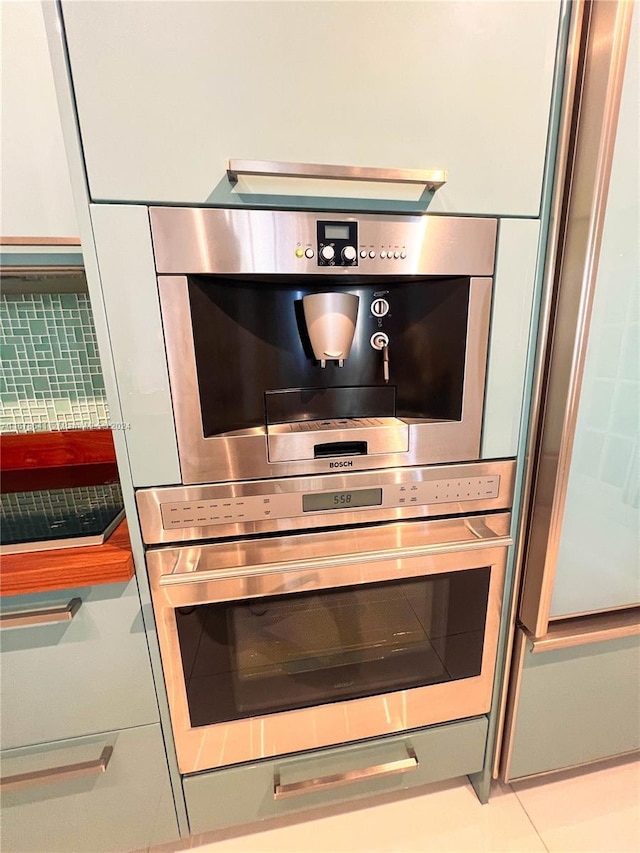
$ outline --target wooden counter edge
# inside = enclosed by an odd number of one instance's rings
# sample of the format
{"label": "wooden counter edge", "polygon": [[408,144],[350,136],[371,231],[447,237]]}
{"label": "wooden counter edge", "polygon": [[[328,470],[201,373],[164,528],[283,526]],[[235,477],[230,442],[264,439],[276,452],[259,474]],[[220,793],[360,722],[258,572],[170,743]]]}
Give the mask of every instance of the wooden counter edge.
{"label": "wooden counter edge", "polygon": [[9,596],[63,589],[129,581],[134,576],[134,567],[126,518],[119,525],[103,545],[87,546],[0,556],[0,595]]}

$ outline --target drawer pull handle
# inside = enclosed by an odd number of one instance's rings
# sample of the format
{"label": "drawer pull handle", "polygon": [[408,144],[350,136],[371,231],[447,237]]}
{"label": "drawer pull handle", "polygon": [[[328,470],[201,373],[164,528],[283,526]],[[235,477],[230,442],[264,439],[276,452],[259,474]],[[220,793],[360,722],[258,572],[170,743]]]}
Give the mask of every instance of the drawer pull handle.
{"label": "drawer pull handle", "polygon": [[0,615],[0,628],[3,629],[19,627],[26,627],[45,624],[53,624],[71,621],[80,608],[82,600],[76,597],[71,600],[66,606],[51,607],[35,610],[4,613]]}
{"label": "drawer pull handle", "polygon": [[96,775],[106,771],[113,752],[113,746],[105,746],[99,758],[83,762],[55,767],[49,769],[13,775],[0,778],[0,791],[13,791],[28,787]]}
{"label": "drawer pull handle", "polygon": [[447,172],[443,170],[394,169],[375,167],[367,167],[332,165],[237,159],[230,159],[227,163],[227,175],[230,183],[237,183],[239,175],[324,179],[347,180],[417,184],[424,184],[431,193],[437,190],[447,182]]}
{"label": "drawer pull handle", "polygon": [[406,745],[407,757],[402,759],[386,763],[337,774],[285,784],[281,784],[279,771],[274,774],[274,799],[284,799],[290,797],[334,788],[363,780],[382,777],[417,769],[419,765],[417,755],[411,746]]}

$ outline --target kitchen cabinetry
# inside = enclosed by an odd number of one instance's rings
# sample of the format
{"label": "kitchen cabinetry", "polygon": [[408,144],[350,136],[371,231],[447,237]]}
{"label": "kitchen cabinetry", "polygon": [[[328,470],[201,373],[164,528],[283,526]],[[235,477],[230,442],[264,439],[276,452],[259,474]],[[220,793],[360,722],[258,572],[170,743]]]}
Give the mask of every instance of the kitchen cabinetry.
{"label": "kitchen cabinetry", "polygon": [[512,670],[502,774],[508,779],[556,770],[640,748],[639,664],[640,660],[640,554],[638,377],[638,185],[637,57],[640,22],[634,4],[598,2],[587,7],[580,25],[585,35],[585,63],[579,74],[572,111],[579,119],[569,148],[566,220],[553,236],[550,251],[558,253],[547,277],[547,290],[555,301],[548,337],[539,353],[540,424],[534,424],[532,495],[514,661]]}
{"label": "kitchen cabinetry", "polygon": [[[132,426],[125,433],[134,486],[168,485],[181,481],[177,445],[148,213],[146,207],[127,205],[91,205],[91,214],[105,305],[112,331],[110,343],[119,379],[120,403],[124,420]],[[517,451],[536,269],[539,229],[539,221],[503,219],[499,224],[498,253],[494,278],[492,331],[488,359],[481,453],[483,459],[514,457]]]}
{"label": "kitchen cabinetry", "polygon": [[[137,589],[135,580],[125,584],[112,584],[3,598],[2,650],[0,658],[3,687],[1,696],[2,772],[2,846],[4,851],[105,851],[128,850],[175,839],[178,833]],[[101,756],[108,758],[103,769],[99,762]]]}
{"label": "kitchen cabinetry", "polygon": [[[559,2],[304,2],[82,2],[63,0],[62,10],[91,200],[153,203],[386,209],[534,217],[539,213],[560,7]],[[391,201],[381,201],[381,187],[293,179],[241,178],[236,186],[226,176],[226,158],[238,158],[379,167],[448,170],[448,181],[433,197],[423,189],[392,187]]]}
{"label": "kitchen cabinetry", "polygon": [[638,118],[640,15],[636,9],[631,33],[613,159],[582,384],[550,614],[551,619],[592,611],[640,604],[640,244],[640,208],[637,191],[640,184],[638,153],[640,146]]}
{"label": "kitchen cabinetry", "polygon": [[[177,838],[174,810],[159,723],[129,729],[1,752],[3,781],[2,850],[8,853],[118,853],[165,842]],[[46,713],[46,705],[41,705],[41,713]]]}
{"label": "kitchen cabinetry", "polygon": [[640,637],[636,635],[590,643],[586,636],[578,644],[567,647],[531,643],[523,632],[518,632],[514,657],[522,668],[521,682],[515,702],[512,734],[513,738],[507,758],[509,779],[515,779],[582,764],[640,749]]}
{"label": "kitchen cabinetry", "polygon": [[2,4],[1,52],[2,58],[2,94],[1,141],[2,154],[1,187],[1,238],[13,238],[28,243],[34,238],[69,238],[78,236],[78,232],[53,78],[40,3],[9,0]]}
{"label": "kitchen cabinetry", "polygon": [[[115,584],[4,598],[2,604],[2,617],[22,612],[26,623],[31,615],[34,624],[7,628],[3,620],[1,661],[3,686],[0,702],[2,743],[4,749],[57,740],[103,731],[158,722],[158,715],[136,585],[133,581],[128,584]],[[73,601],[78,603],[65,621],[35,621],[44,608],[65,607]]]}
{"label": "kitchen cabinetry", "polygon": [[185,777],[184,786],[191,833],[198,833],[227,826],[244,824],[328,804],[388,791],[394,791],[474,772],[482,768],[487,730],[487,717],[477,717],[450,724],[409,732],[403,735],[376,739],[333,749],[327,749]]}

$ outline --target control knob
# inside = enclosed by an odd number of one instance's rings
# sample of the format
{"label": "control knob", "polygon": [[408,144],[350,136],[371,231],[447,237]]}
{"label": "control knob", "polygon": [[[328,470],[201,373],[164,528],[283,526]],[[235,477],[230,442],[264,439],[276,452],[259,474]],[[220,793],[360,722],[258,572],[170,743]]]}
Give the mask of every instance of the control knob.
{"label": "control knob", "polygon": [[329,245],[322,246],[321,253],[320,253],[324,261],[329,261],[333,260],[335,252],[333,246]]}
{"label": "control knob", "polygon": [[352,246],[348,245],[342,249],[342,259],[348,262],[352,262],[356,259],[357,255],[356,249]]}
{"label": "control knob", "polygon": [[385,316],[389,311],[390,306],[387,300],[383,298],[379,297],[374,300],[371,305],[371,311],[374,316],[380,318]]}

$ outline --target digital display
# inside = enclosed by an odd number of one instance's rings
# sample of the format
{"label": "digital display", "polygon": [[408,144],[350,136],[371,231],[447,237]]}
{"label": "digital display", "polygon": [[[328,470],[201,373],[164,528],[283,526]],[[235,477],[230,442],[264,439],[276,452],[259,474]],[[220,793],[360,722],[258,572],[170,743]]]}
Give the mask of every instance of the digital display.
{"label": "digital display", "polygon": [[303,495],[303,512],[309,512],[325,510],[342,510],[370,506],[378,506],[382,504],[382,488],[374,488],[351,491],[344,491]]}
{"label": "digital display", "polygon": [[335,239],[342,240],[349,240],[349,225],[340,225],[328,224],[324,226],[324,239],[327,240]]}

